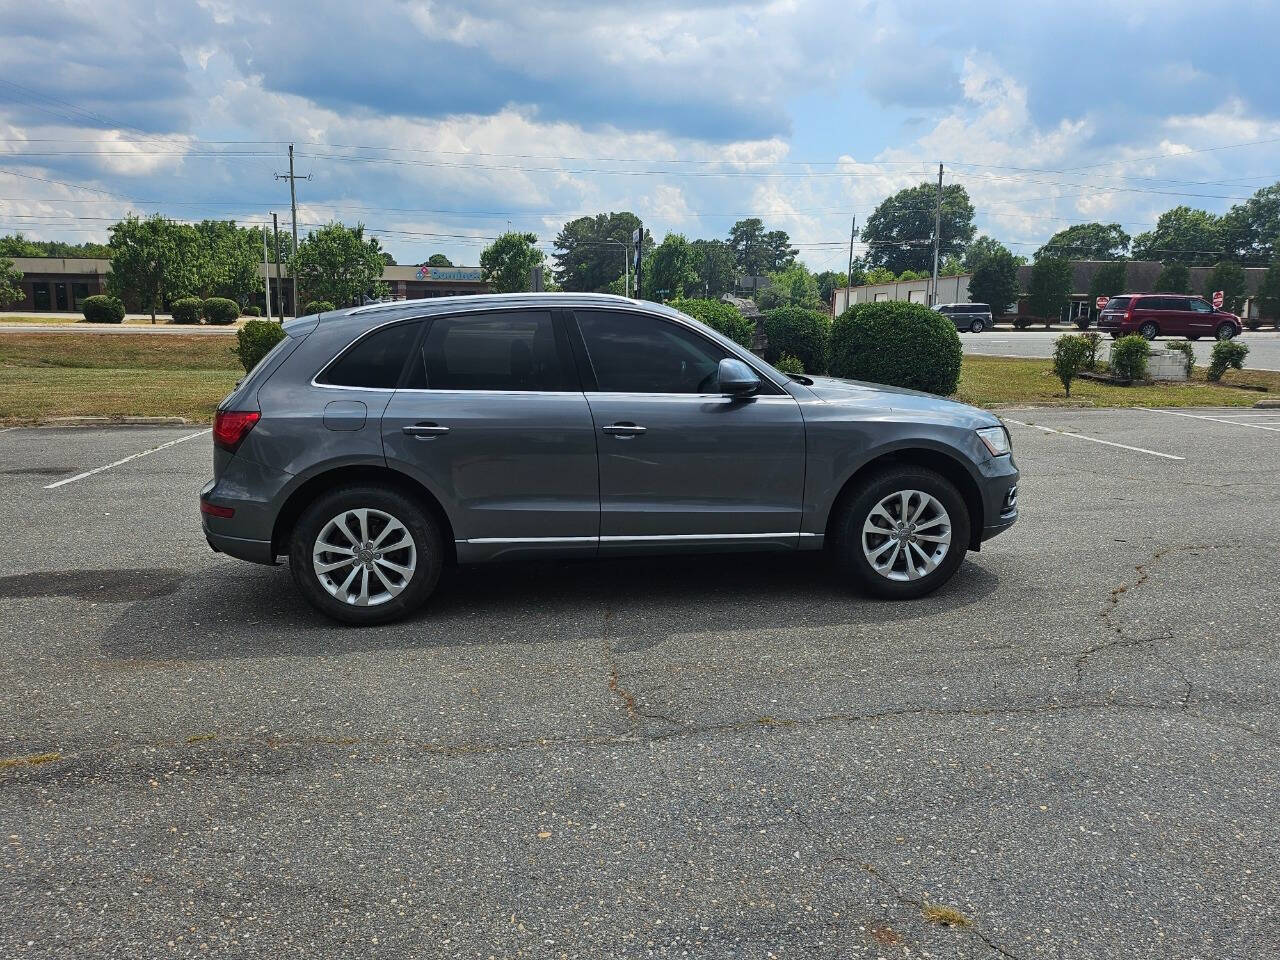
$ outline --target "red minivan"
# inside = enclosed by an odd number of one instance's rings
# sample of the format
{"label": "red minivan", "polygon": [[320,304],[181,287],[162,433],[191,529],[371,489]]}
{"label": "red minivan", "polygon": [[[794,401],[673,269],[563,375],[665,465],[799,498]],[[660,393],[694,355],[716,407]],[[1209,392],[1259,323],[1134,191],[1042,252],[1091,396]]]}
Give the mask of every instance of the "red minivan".
{"label": "red minivan", "polygon": [[1098,328],[1111,334],[1115,338],[1136,332],[1149,340],[1161,335],[1185,337],[1192,340],[1205,336],[1212,336],[1220,340],[1230,339],[1242,333],[1242,326],[1238,316],[1215,308],[1201,297],[1167,294],[1133,294],[1115,296],[1109,299],[1099,316]]}

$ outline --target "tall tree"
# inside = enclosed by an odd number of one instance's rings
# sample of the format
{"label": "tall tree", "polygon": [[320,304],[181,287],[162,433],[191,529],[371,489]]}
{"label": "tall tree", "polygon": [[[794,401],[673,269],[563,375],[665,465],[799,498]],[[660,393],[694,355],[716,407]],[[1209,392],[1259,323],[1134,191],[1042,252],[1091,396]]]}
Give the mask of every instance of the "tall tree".
{"label": "tall tree", "polygon": [[780,230],[774,230],[766,233],[763,238],[768,262],[768,270],[772,271],[785,270],[794,263],[798,250],[792,247],[788,232]]}
{"label": "tall tree", "polygon": [[1272,263],[1280,251],[1276,245],[1280,238],[1280,182],[1259,190],[1248,200],[1231,208],[1222,218],[1220,224],[1224,246],[1229,256],[1246,264],[1261,265]]}
{"label": "tall tree", "polygon": [[1094,222],[1073,225],[1054,234],[1035,254],[1036,259],[1046,256],[1083,260],[1119,260],[1128,254],[1131,238],[1118,224]]}
{"label": "tall tree", "polygon": [[1154,230],[1140,234],[1133,239],[1132,252],[1134,259],[1161,261],[1165,263],[1182,263],[1188,265],[1205,265],[1220,259],[1222,247],[1222,227],[1220,218],[1203,210],[1193,209],[1185,205],[1173,208],[1160,216]]}
{"label": "tall tree", "polygon": [[1206,277],[1203,295],[1209,301],[1215,291],[1224,291],[1223,309],[1238,314],[1243,307],[1247,294],[1246,274],[1240,265],[1232,262],[1224,261],[1216,264]]}
{"label": "tall tree", "polygon": [[834,289],[845,287],[847,283],[847,273],[843,271],[836,271],[826,270],[815,275],[818,291],[818,297],[826,306],[831,306]]}
{"label": "tall tree", "polygon": [[500,236],[481,253],[480,264],[485,281],[494,292],[505,293],[527,291],[531,289],[531,273],[533,268],[544,264],[545,254],[536,247],[537,235],[532,233],[508,232]]}
{"label": "tall tree", "polygon": [[645,290],[641,293],[649,293],[663,300],[678,299],[687,292],[696,294],[698,279],[695,269],[695,254],[692,246],[682,234],[668,234],[660,245],[654,248],[646,266],[644,280]]}
{"label": "tall tree", "polygon": [[110,227],[111,273],[108,278],[108,287],[111,293],[125,300],[133,301],[150,313],[152,322],[156,323],[156,314],[165,304],[195,292],[197,281],[195,265],[198,241],[195,231],[189,226],[177,224],[158,215],[146,219],[130,216]]}
{"label": "tall tree", "polygon": [[737,221],[730,229],[728,245],[733,254],[735,266],[740,273],[746,276],[763,276],[769,268],[770,260],[764,237],[765,233],[762,220],[758,218],[749,218]]}
{"label": "tall tree", "polygon": [[[600,291],[606,289],[613,281],[623,277],[626,263],[632,255],[630,248],[633,233],[640,225],[639,218],[630,211],[580,217],[565,223],[553,242],[556,282],[566,291]],[[644,244],[646,252],[652,248],[652,240],[646,231]]]}
{"label": "tall tree", "polygon": [[770,274],[771,286],[765,289],[774,295],[766,298],[762,306],[758,297],[757,303],[763,309],[770,309],[780,306],[795,306],[807,309],[816,309],[822,306],[818,281],[802,263],[796,262],[785,268]]}
{"label": "tall tree", "polygon": [[735,273],[734,255],[728,244],[721,240],[699,240],[691,241],[695,259],[694,269],[698,277],[698,296],[717,298],[734,289]]}
{"label": "tall tree", "polygon": [[94,242],[88,242],[73,244],[61,241],[41,241],[28,239],[20,231],[12,235],[0,236],[0,256],[13,257],[74,257],[104,259],[109,258],[110,252],[108,245]]}
{"label": "tall tree", "polygon": [[351,228],[339,222],[332,222],[311,232],[299,242],[298,249],[291,262],[291,266],[307,299],[327,301],[339,307],[359,303],[364,296],[379,297],[385,293],[385,285],[381,279],[385,265],[378,239],[366,236],[363,223]]}
{"label": "tall tree", "polygon": [[972,254],[972,274],[969,285],[969,298],[971,302],[988,304],[994,316],[1007,312],[1010,305],[1015,304],[1018,296],[1017,260],[1009,250],[997,242],[992,241],[981,250]]}
{"label": "tall tree", "polygon": [[1259,287],[1258,293],[1261,316],[1272,321],[1280,328],[1280,258],[1271,264]]}
{"label": "tall tree", "polygon": [[436,267],[451,267],[454,265],[449,258],[442,253],[434,253],[426,260],[426,265]]}
{"label": "tall tree", "polygon": [[1095,271],[1090,283],[1089,296],[1092,301],[1099,297],[1112,297],[1126,292],[1127,286],[1127,263],[1123,260],[1115,260],[1104,264]]}
{"label": "tall tree", "polygon": [[195,293],[203,298],[222,297],[234,300],[243,305],[262,289],[259,268],[261,257],[261,234],[257,231],[238,227],[234,221],[204,220],[194,226],[197,245],[195,261]]}
{"label": "tall tree", "polygon": [[1190,292],[1190,275],[1188,267],[1184,264],[1178,263],[1164,265],[1155,283],[1154,292],[1186,294]]}
{"label": "tall tree", "polygon": [[[937,185],[925,182],[916,187],[904,189],[882,201],[869,218],[860,237],[870,246],[866,258],[868,265],[885,267],[896,275],[906,270],[932,271]],[[949,184],[943,188],[940,242],[940,257],[960,256],[974,236],[974,208],[964,187],[958,184]]]}
{"label": "tall tree", "polygon": [[0,256],[0,308],[4,308],[25,299],[25,294],[21,287],[23,274],[15,268],[11,260]]}
{"label": "tall tree", "polygon": [[1044,319],[1046,326],[1059,319],[1070,298],[1073,276],[1071,265],[1067,258],[1043,257],[1035,261],[1032,268],[1028,289],[1029,305],[1032,314]]}
{"label": "tall tree", "polygon": [[974,239],[965,249],[962,259],[962,263],[967,270],[974,271],[984,258],[996,253],[1010,254],[1016,265],[1023,265],[1027,262],[1024,256],[1012,254],[1005,245],[990,236],[982,235]]}

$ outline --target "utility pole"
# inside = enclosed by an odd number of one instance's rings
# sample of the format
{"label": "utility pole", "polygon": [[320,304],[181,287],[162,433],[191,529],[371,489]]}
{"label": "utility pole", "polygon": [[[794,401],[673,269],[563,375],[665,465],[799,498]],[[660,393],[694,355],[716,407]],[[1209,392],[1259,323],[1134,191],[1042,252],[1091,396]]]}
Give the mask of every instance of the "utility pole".
{"label": "utility pole", "polygon": [[263,269],[264,289],[268,322],[273,319],[270,286],[270,269],[269,265],[270,261],[268,253],[267,235],[265,227],[262,230],[263,262],[264,271]]}
{"label": "utility pole", "polygon": [[284,294],[281,277],[280,250],[278,224],[278,215],[272,212],[274,238],[277,299],[279,309],[278,314],[282,324],[285,314]]}
{"label": "utility pole", "polygon": [[623,244],[624,262],[624,297],[630,297],[630,280],[629,261],[631,254],[629,244]]}
{"label": "utility pole", "polygon": [[943,182],[943,165],[940,161],[939,165],[935,220],[932,281],[930,296],[930,306],[936,305],[939,267],[940,238]]}
{"label": "utility pole", "polygon": [[644,232],[643,223],[639,221],[637,229],[633,233],[633,238],[636,244],[635,253],[636,299],[642,299],[643,295],[642,288],[642,269]]}
{"label": "utility pole", "polygon": [[[288,179],[290,188],[291,199],[293,255],[296,255],[298,247],[297,214],[296,203],[296,181],[300,179],[311,180],[310,173],[305,177],[297,177],[294,172],[294,146],[291,142],[288,147],[289,174],[276,174],[274,179]],[[291,268],[293,300],[296,314],[298,294],[296,274]]]}
{"label": "utility pole", "polygon": [[[856,216],[851,217],[851,232],[850,236],[846,294],[846,310],[851,306],[853,260],[854,256],[853,251],[854,242],[856,235]],[[835,310],[835,296],[833,292],[832,309],[834,315]]]}

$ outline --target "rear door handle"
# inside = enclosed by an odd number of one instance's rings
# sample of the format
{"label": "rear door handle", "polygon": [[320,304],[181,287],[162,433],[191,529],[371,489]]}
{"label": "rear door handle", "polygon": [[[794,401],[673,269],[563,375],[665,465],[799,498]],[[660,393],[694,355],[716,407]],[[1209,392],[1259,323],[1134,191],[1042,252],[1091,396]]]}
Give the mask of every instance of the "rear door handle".
{"label": "rear door handle", "polygon": [[610,425],[604,426],[601,431],[606,434],[622,438],[627,438],[642,435],[646,432],[646,428],[636,424],[628,422],[620,422]]}
{"label": "rear door handle", "polygon": [[407,435],[423,439],[429,439],[449,433],[450,428],[446,426],[442,426],[432,423],[420,423],[418,424],[402,426],[402,432]]}

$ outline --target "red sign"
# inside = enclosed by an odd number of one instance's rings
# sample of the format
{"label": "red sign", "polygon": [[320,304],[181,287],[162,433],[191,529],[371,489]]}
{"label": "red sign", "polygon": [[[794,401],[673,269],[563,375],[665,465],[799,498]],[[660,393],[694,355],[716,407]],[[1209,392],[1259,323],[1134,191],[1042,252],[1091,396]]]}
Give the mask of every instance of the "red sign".
{"label": "red sign", "polygon": [[1110,297],[1104,296],[1100,296],[1096,298],[1095,304],[1097,309],[1100,310],[1104,309]]}
{"label": "red sign", "polygon": [[1224,302],[1224,292],[1220,290],[1214,292],[1212,295],[1212,304],[1215,309],[1221,309]]}

